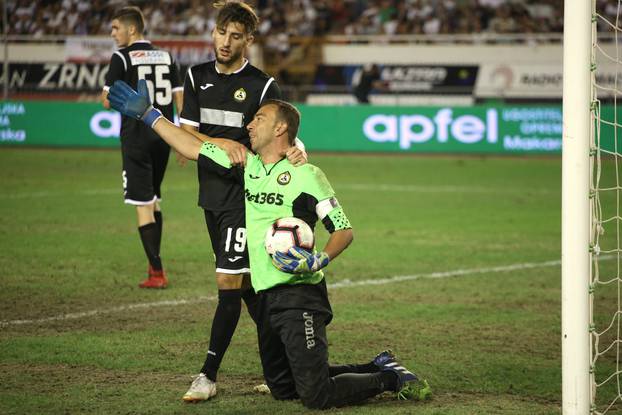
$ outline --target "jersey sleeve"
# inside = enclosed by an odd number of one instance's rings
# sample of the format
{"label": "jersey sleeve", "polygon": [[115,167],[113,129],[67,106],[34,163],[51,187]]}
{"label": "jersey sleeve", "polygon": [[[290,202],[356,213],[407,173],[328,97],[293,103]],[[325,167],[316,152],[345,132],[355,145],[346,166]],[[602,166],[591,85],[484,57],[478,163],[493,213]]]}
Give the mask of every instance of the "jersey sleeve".
{"label": "jersey sleeve", "polygon": [[108,71],[106,75],[103,89],[107,92],[112,85],[118,80],[123,80],[127,67],[125,59],[121,53],[117,51],[112,56],[110,62]]}
{"label": "jersey sleeve", "polygon": [[192,67],[190,67],[187,72],[184,82],[183,93],[183,105],[179,120],[181,124],[186,124],[198,128],[200,125],[200,110],[198,102],[198,96],[195,90],[194,81],[192,71]]}
{"label": "jersey sleeve", "polygon": [[[243,175],[243,169],[237,166],[232,166],[226,152],[221,149],[217,146],[208,142],[204,142],[200,150],[197,162],[199,167],[205,169],[222,177],[230,179],[242,184],[244,180]],[[247,153],[247,160],[250,155],[250,153]]]}
{"label": "jersey sleeve", "polygon": [[[333,189],[322,170],[315,166],[311,165],[307,165],[297,168],[307,170],[302,184],[305,191],[298,200],[298,209],[304,209],[309,213],[313,214],[321,221],[328,232],[331,233],[338,230],[348,229],[352,228],[350,223],[336,197]],[[306,217],[302,212],[295,212],[297,217]]]}
{"label": "jersey sleeve", "polygon": [[268,80],[261,98],[260,103],[268,99],[281,99],[282,96],[280,88],[274,78],[270,78],[270,80]]}
{"label": "jersey sleeve", "polygon": [[171,61],[170,70],[171,76],[172,92],[179,92],[183,91],[184,87],[180,80],[179,69],[177,64],[171,57]]}

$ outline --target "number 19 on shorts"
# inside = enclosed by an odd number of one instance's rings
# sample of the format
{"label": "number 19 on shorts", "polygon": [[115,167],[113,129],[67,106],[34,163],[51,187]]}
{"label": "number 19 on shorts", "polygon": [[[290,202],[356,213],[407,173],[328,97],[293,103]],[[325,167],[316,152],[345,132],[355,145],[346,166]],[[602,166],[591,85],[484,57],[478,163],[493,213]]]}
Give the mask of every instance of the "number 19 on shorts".
{"label": "number 19 on shorts", "polygon": [[236,229],[229,227],[227,230],[227,235],[225,245],[225,252],[231,252],[231,247],[236,252],[240,253],[244,252],[246,244],[246,228],[236,228]]}

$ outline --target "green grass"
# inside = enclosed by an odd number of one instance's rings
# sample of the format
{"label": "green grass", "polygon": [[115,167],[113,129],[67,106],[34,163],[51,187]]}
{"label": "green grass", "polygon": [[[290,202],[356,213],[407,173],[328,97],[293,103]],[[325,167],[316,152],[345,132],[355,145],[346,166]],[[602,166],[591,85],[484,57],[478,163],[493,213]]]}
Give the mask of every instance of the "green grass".
{"label": "green grass", "polygon": [[[262,381],[254,329],[248,316],[244,314],[219,374],[219,395],[212,401],[198,405],[184,405],[180,399],[201,366],[207,348],[208,332],[216,301],[207,297],[216,295],[211,250],[201,211],[196,205],[196,173],[193,164],[181,169],[171,160],[163,191],[165,226],[162,255],[172,286],[164,291],[144,291],[136,288],[147,267],[136,230],[134,210],[122,204],[119,152],[111,151],[2,149],[0,153],[0,315],[1,321],[34,320],[101,309],[109,312],[76,318],[0,326],[0,414],[54,414],[63,413],[132,414],[282,414],[307,413],[299,402],[275,402],[271,397],[252,394],[252,386]],[[553,414],[561,411],[560,326],[560,267],[539,265],[534,268],[493,272],[470,272],[445,278],[422,278],[384,284],[334,288],[330,295],[336,318],[328,329],[332,362],[365,362],[385,347],[392,347],[407,365],[429,380],[436,396],[428,403],[398,402],[388,393],[357,407],[329,410],[334,414]],[[355,242],[327,271],[327,282],[359,281],[529,263],[538,264],[560,258],[560,160],[556,158],[487,158],[326,155],[311,154],[311,160],[326,172],[355,229]],[[197,300],[187,304],[111,310],[116,307],[180,299]]]}

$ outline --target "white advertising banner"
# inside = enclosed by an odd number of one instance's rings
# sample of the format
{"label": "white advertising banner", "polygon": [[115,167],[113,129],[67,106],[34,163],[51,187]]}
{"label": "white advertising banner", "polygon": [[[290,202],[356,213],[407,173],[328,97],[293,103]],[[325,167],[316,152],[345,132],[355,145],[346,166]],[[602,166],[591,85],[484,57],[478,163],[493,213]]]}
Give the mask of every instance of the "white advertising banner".
{"label": "white advertising banner", "polygon": [[109,62],[112,55],[117,49],[114,40],[109,37],[70,37],[65,38],[65,62],[84,63],[105,63]]}
{"label": "white advertising banner", "polygon": [[[481,64],[475,88],[475,97],[486,98],[543,98],[562,99],[563,69],[561,62],[557,64]],[[614,64],[598,66],[595,72],[597,95],[602,98],[614,96],[616,89],[616,71],[619,75],[618,90],[621,90],[622,74]]]}

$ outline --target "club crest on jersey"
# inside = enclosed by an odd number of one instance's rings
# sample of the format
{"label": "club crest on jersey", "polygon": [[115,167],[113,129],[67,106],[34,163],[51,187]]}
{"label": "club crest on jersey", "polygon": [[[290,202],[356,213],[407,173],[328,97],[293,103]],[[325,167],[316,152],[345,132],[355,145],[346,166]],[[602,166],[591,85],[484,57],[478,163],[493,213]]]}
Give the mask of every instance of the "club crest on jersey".
{"label": "club crest on jersey", "polygon": [[286,185],[290,182],[291,178],[291,174],[288,172],[283,172],[285,173],[281,173],[277,178],[277,182],[281,185]]}
{"label": "club crest on jersey", "polygon": [[245,100],[246,98],[246,92],[244,88],[240,88],[234,92],[233,96],[236,101],[241,102]]}

